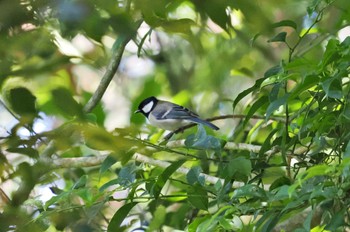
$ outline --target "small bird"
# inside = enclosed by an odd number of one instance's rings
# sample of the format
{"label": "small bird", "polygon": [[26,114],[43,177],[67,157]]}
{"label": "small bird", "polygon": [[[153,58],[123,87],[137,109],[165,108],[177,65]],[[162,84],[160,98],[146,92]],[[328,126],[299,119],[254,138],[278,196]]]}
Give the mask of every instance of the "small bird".
{"label": "small bird", "polygon": [[162,129],[173,131],[190,123],[194,123],[201,124],[205,125],[217,131],[219,128],[213,124],[200,118],[197,114],[184,107],[167,101],[159,100],[156,97],[152,96],[145,99],[139,104],[138,109],[134,113],[142,113],[149,121],[151,125],[158,127]]}

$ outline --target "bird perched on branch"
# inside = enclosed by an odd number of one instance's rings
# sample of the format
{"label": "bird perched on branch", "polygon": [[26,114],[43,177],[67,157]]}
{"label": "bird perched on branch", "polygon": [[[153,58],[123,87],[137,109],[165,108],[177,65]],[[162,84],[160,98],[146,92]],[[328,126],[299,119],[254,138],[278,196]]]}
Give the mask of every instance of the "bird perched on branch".
{"label": "bird perched on branch", "polygon": [[173,131],[190,123],[194,123],[201,124],[205,125],[217,131],[219,128],[210,122],[202,119],[196,114],[188,109],[184,107],[167,101],[159,100],[153,96],[143,100],[139,105],[135,113],[142,113],[149,121],[151,125],[158,127],[162,129]]}

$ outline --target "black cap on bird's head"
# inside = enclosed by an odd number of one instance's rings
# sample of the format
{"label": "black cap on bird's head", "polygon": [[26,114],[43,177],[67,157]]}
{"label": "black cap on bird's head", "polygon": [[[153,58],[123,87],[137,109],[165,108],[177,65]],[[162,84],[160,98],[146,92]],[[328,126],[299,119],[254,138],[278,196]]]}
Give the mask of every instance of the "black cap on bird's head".
{"label": "black cap on bird's head", "polygon": [[158,101],[158,99],[153,96],[150,97],[145,99],[139,104],[138,109],[134,112],[137,113],[141,113],[143,114],[147,117],[149,113],[153,110],[156,105],[156,104]]}

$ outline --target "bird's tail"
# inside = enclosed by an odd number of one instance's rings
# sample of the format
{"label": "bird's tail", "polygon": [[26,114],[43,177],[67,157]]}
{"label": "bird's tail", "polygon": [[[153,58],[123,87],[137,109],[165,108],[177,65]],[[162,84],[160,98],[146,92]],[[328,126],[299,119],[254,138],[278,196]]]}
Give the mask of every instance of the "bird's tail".
{"label": "bird's tail", "polygon": [[215,130],[219,130],[219,127],[216,126],[210,122],[207,121],[196,117],[194,117],[190,119],[194,122],[203,124]]}

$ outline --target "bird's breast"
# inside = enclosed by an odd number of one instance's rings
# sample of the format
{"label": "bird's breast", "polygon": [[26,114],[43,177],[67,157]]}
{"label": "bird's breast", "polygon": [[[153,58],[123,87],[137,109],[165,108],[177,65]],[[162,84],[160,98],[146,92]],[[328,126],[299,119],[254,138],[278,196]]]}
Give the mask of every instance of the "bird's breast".
{"label": "bird's breast", "polygon": [[155,126],[162,129],[173,131],[190,123],[192,123],[191,122],[187,120],[171,119],[158,119],[151,114],[153,113],[149,114],[148,119],[151,125]]}

